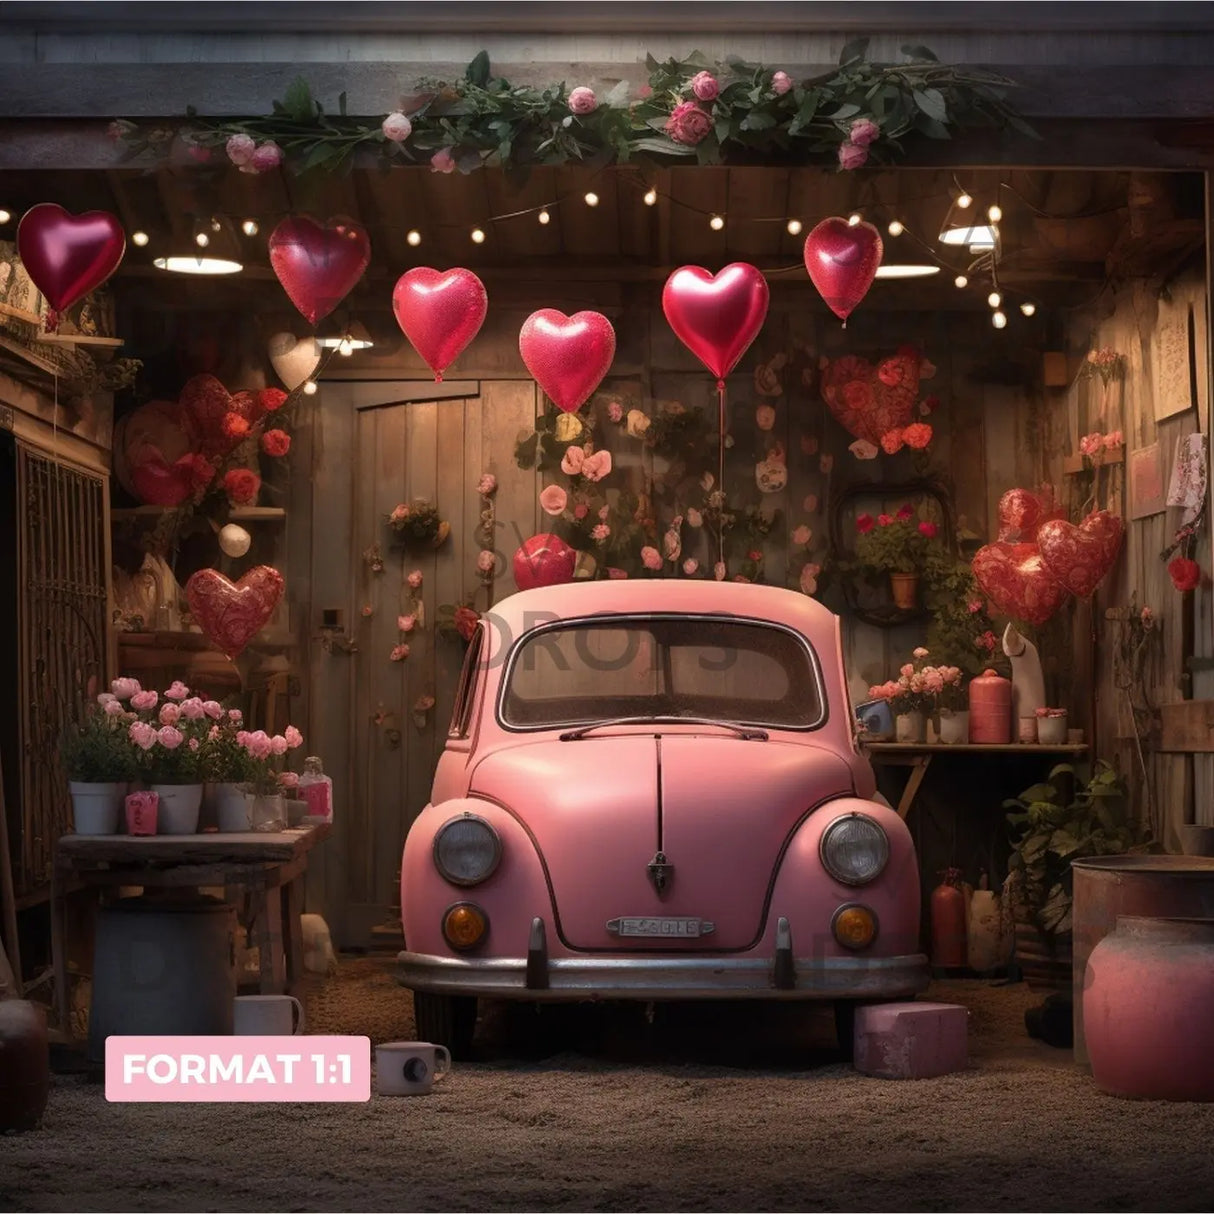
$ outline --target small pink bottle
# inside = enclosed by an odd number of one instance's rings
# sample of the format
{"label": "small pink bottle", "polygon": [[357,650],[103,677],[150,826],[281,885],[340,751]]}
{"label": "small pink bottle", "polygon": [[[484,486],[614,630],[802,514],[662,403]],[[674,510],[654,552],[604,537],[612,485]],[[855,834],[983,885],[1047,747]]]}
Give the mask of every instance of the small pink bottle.
{"label": "small pink bottle", "polygon": [[305,759],[304,773],[299,777],[298,788],[299,796],[307,803],[308,809],[307,814],[308,818],[330,822],[333,818],[333,795],[331,778],[324,774],[321,759],[316,756],[310,756]]}

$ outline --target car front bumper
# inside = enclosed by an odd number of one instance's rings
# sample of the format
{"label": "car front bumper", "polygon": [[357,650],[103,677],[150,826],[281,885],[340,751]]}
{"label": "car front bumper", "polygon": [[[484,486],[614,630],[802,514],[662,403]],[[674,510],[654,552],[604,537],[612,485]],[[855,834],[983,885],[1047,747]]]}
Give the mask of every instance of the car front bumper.
{"label": "car front bumper", "polygon": [[678,956],[608,957],[597,956],[548,958],[540,968],[533,958],[456,958],[402,951],[398,956],[397,978],[401,985],[422,992],[545,1001],[611,999],[890,999],[913,996],[927,987],[929,979],[928,960],[923,953],[880,958],[851,957],[793,958],[791,975],[771,958]]}

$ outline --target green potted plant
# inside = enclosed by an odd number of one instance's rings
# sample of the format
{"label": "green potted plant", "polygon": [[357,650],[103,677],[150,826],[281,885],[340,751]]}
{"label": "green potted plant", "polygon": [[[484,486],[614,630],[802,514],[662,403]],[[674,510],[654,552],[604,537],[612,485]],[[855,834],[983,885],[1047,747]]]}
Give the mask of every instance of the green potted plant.
{"label": "green potted plant", "polygon": [[1069,992],[1071,984],[1072,944],[1072,861],[1083,858],[1144,850],[1147,843],[1128,817],[1126,784],[1110,763],[1099,761],[1090,779],[1081,784],[1072,765],[1058,764],[1050,772],[1046,782],[1036,784],[1004,803],[1013,832],[1013,848],[1004,890],[1005,909],[1015,923],[1017,960],[1030,986]]}
{"label": "green potted plant", "polygon": [[920,576],[928,565],[938,526],[932,520],[916,518],[913,507],[905,502],[894,515],[882,513],[875,518],[866,512],[856,518],[857,537],[855,552],[857,561],[868,569],[889,574],[890,587],[895,606],[904,610],[913,610],[918,600],[918,587]]}
{"label": "green potted plant", "polygon": [[85,835],[101,835],[117,833],[124,799],[130,782],[137,774],[135,749],[128,732],[129,717],[121,702],[110,693],[105,693],[100,701],[89,708],[83,720],[68,729],[60,744],[60,760],[66,775],[73,808],[74,833]]}

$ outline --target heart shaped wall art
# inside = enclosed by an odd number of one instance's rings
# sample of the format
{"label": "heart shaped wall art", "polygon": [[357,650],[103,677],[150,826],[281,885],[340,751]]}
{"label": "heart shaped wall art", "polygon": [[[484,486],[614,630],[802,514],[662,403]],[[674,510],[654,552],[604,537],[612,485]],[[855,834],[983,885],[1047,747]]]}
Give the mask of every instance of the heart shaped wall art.
{"label": "heart shaped wall art", "polygon": [[874,364],[861,357],[849,355],[830,361],[822,371],[821,390],[823,398],[839,423],[856,438],[878,446],[883,436],[892,431],[902,429],[912,422],[919,389],[921,360],[918,354],[907,349]]}

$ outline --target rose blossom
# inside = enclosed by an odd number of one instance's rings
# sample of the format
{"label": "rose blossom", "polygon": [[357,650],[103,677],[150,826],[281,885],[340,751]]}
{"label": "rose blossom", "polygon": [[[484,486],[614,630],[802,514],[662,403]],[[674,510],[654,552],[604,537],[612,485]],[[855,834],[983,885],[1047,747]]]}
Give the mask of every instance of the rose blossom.
{"label": "rose blossom", "polygon": [[967,602],[967,609],[969,613],[974,614],[982,610],[982,600],[972,599]]}
{"label": "rose blossom", "polygon": [[276,756],[286,755],[288,745],[285,737],[281,735],[276,735],[271,738],[271,753]]}
{"label": "rose blossom", "polygon": [[230,137],[226,144],[226,152],[230,161],[235,165],[242,167],[249,163],[256,149],[255,141],[248,134],[237,134]]}
{"label": "rose blossom", "polygon": [[1091,456],[1097,453],[1101,448],[1103,443],[1103,439],[1101,434],[1096,431],[1081,438],[1079,445],[1080,450],[1083,455]]}
{"label": "rose blossom", "polygon": [[410,511],[408,506],[403,503],[398,503],[392,510],[388,517],[389,524],[395,524],[405,521],[409,516]]}
{"label": "rose blossom", "polygon": [[169,724],[157,731],[157,740],[165,749],[173,750],[180,746],[185,739],[183,734],[177,729]]}
{"label": "rose blossom", "polygon": [[676,106],[665,124],[665,130],[675,142],[691,146],[698,144],[711,132],[712,124],[709,114],[692,101],[685,101]]}
{"label": "rose blossom", "polygon": [[772,88],[774,93],[781,96],[789,92],[793,86],[793,81],[784,71],[776,71],[773,76],[772,81]]}
{"label": "rose blossom", "polygon": [[242,710],[237,709],[232,709],[228,711],[228,717],[232,722],[237,723],[241,722],[243,718]]}
{"label": "rose blossom", "polygon": [[895,517],[899,520],[907,520],[911,518],[913,513],[913,509],[909,503],[904,503],[897,511]]}
{"label": "rose blossom", "polygon": [[174,681],[165,693],[166,698],[177,701],[182,701],[189,697],[191,691],[185,684],[180,681]]}
{"label": "rose blossom", "polygon": [[466,606],[461,606],[456,608],[454,615],[454,624],[463,640],[470,641],[476,632],[480,617],[479,613],[473,608]]}
{"label": "rose blossom", "polygon": [[123,677],[111,681],[111,694],[119,701],[128,700],[134,695],[142,691],[141,684],[135,678]]}
{"label": "rose blossom", "polygon": [[483,549],[478,553],[477,562],[477,567],[480,572],[485,573],[493,572],[496,568],[496,553],[490,549]]}
{"label": "rose blossom", "polygon": [[649,546],[644,546],[641,550],[641,557],[644,567],[652,571],[660,570],[662,566],[662,557],[656,548]]}
{"label": "rose blossom", "polygon": [[918,524],[918,531],[928,539],[935,538],[937,531],[937,527],[935,523],[925,519]]}
{"label": "rose blossom", "polygon": [[586,518],[589,512],[589,508],[587,504],[583,502],[579,502],[574,506],[573,511],[574,518],[580,521]]}
{"label": "rose blossom", "polygon": [[904,443],[902,431],[894,429],[885,433],[881,438],[881,447],[887,454],[891,455],[895,454],[902,449]]}
{"label": "rose blossom", "polygon": [[288,747],[294,750],[303,744],[303,737],[300,731],[292,725],[288,725],[284,730],[284,734]]}
{"label": "rose blossom", "polygon": [[883,527],[890,526],[894,521],[893,517],[886,513],[882,513],[878,515],[877,521],[879,525]]}
{"label": "rose blossom", "polygon": [[845,141],[839,145],[838,158],[840,166],[843,170],[852,170],[863,166],[868,158],[868,153],[866,148],[857,145],[849,141]]}
{"label": "rose blossom", "polygon": [[539,502],[543,510],[551,516],[558,516],[565,510],[568,500],[566,491],[558,485],[550,485],[539,494]]}
{"label": "rose blossom", "polygon": [[223,483],[223,489],[233,503],[240,504],[249,504],[255,499],[260,488],[261,482],[260,477],[249,469],[243,468],[237,468],[226,472]]}
{"label": "rose blossom", "polygon": [[874,526],[874,519],[870,514],[865,513],[857,517],[856,522],[856,527],[857,531],[863,534],[871,531]]}
{"label": "rose blossom", "polygon": [[477,493],[483,497],[490,497],[494,495],[497,489],[497,479],[493,474],[485,473],[479,479],[477,487]]}
{"label": "rose blossom", "polygon": [[821,572],[821,567],[819,563],[809,562],[801,570],[799,581],[801,591],[807,595],[813,595],[818,589],[817,579]]}
{"label": "rose blossom", "polygon": [[699,101],[711,101],[718,96],[720,89],[719,82],[709,71],[701,71],[693,77],[690,83],[691,90]]}
{"label": "rose blossom", "polygon": [[561,469],[568,476],[582,475],[583,465],[587,457],[585,451],[582,447],[574,445],[569,447],[562,458]]}
{"label": "rose blossom", "polygon": [[866,148],[880,137],[880,126],[869,118],[859,118],[852,122],[849,133],[850,142],[860,148]]}
{"label": "rose blossom", "polygon": [[195,696],[182,702],[180,706],[181,715],[188,720],[197,720],[201,719],[206,715],[203,703],[200,698]]}
{"label": "rose blossom", "polygon": [[181,715],[181,710],[177,705],[171,702],[166,702],[161,708],[159,715],[159,720],[162,725],[176,725]]}
{"label": "rose blossom", "polygon": [[624,413],[621,403],[617,401],[613,401],[608,404],[607,409],[608,416],[610,421],[617,424],[623,420]]}
{"label": "rose blossom", "polygon": [[155,728],[146,722],[136,721],[130,727],[128,733],[131,740],[143,750],[149,750],[155,742],[157,737],[157,732]]}
{"label": "rose blossom", "polygon": [[131,696],[130,704],[132,708],[138,711],[144,711],[154,709],[158,702],[158,694],[154,691],[142,691],[142,690]]}
{"label": "rose blossom", "polygon": [[258,147],[253,154],[248,166],[255,172],[260,173],[274,170],[281,165],[283,158],[282,149],[273,141],[266,141]]}
{"label": "rose blossom", "polygon": [[412,124],[408,117],[398,110],[387,115],[380,126],[385,138],[394,143],[400,143],[407,139],[412,132]]}
{"label": "rose blossom", "polygon": [[409,614],[400,614],[397,620],[398,631],[404,633],[408,633],[414,630],[416,623],[416,619],[415,615]]}
{"label": "rose blossom", "polygon": [[284,789],[291,790],[297,790],[299,783],[299,776],[297,772],[285,771],[279,774],[279,783]]}
{"label": "rose blossom", "polygon": [[1121,430],[1116,430],[1104,435],[1103,440],[1103,445],[1107,450],[1123,444],[1123,434]]}
{"label": "rose blossom", "polygon": [[695,575],[699,567],[698,561],[694,558],[688,558],[683,562],[682,569],[684,574],[689,577]]}
{"label": "rose blossom", "polygon": [[794,544],[799,546],[803,546],[809,543],[812,536],[812,530],[806,525],[800,525],[794,531],[792,537]]}
{"label": "rose blossom", "polygon": [[642,438],[651,426],[651,419],[639,409],[633,409],[628,411],[626,419],[626,432],[630,437]]}
{"label": "rose blossom", "polygon": [[901,435],[906,445],[914,449],[925,449],[931,440],[933,435],[932,427],[924,423],[913,423],[904,428]]}
{"label": "rose blossom", "polygon": [[430,159],[431,172],[451,173],[457,168],[449,148],[444,147],[435,152]]}
{"label": "rose blossom", "polygon": [[107,716],[116,716],[125,714],[122,704],[114,698],[104,704],[103,710]]}
{"label": "rose blossom", "polygon": [[414,569],[408,576],[407,580],[410,587],[415,590],[420,588],[423,583],[423,575],[421,569]]}
{"label": "rose blossom", "polygon": [[703,522],[703,517],[700,511],[693,507],[688,507],[686,514],[686,520],[689,526],[696,528],[702,527]]}
{"label": "rose blossom", "polygon": [[361,613],[364,618],[370,618],[373,613],[373,606],[369,604],[365,604],[361,609]]}
{"label": "rose blossom", "polygon": [[250,427],[248,420],[235,412],[228,412],[223,416],[220,429],[225,437],[234,440],[242,439],[248,435]]}
{"label": "rose blossom", "polygon": [[582,465],[582,475],[592,482],[597,482],[609,475],[612,469],[611,453],[605,450],[600,450],[586,457]]}
{"label": "rose blossom", "polygon": [[598,518],[605,523],[610,517],[610,507],[605,504],[598,511]]}
{"label": "rose blossom", "polygon": [[267,454],[273,457],[281,457],[286,455],[290,448],[291,440],[289,434],[278,428],[266,431],[263,435],[261,441],[261,448]]}
{"label": "rose blossom", "polygon": [[1167,565],[1167,570],[1176,590],[1185,593],[1195,589],[1200,585],[1202,576],[1201,569],[1197,562],[1185,557],[1177,556]]}
{"label": "rose blossom", "polygon": [[920,659],[929,656],[929,650],[926,648],[921,646],[915,648],[912,652],[912,656],[917,659]]}
{"label": "rose blossom", "polygon": [[590,114],[597,108],[598,104],[594,91],[588,86],[578,86],[571,91],[568,98],[568,107],[571,112],[578,115]]}
{"label": "rose blossom", "polygon": [[117,697],[111,692],[102,692],[96,696],[96,702],[100,705],[104,706],[112,702],[117,702]]}
{"label": "rose blossom", "polygon": [[223,713],[222,705],[216,701],[211,700],[203,702],[203,707],[205,715],[215,720],[221,719]]}

